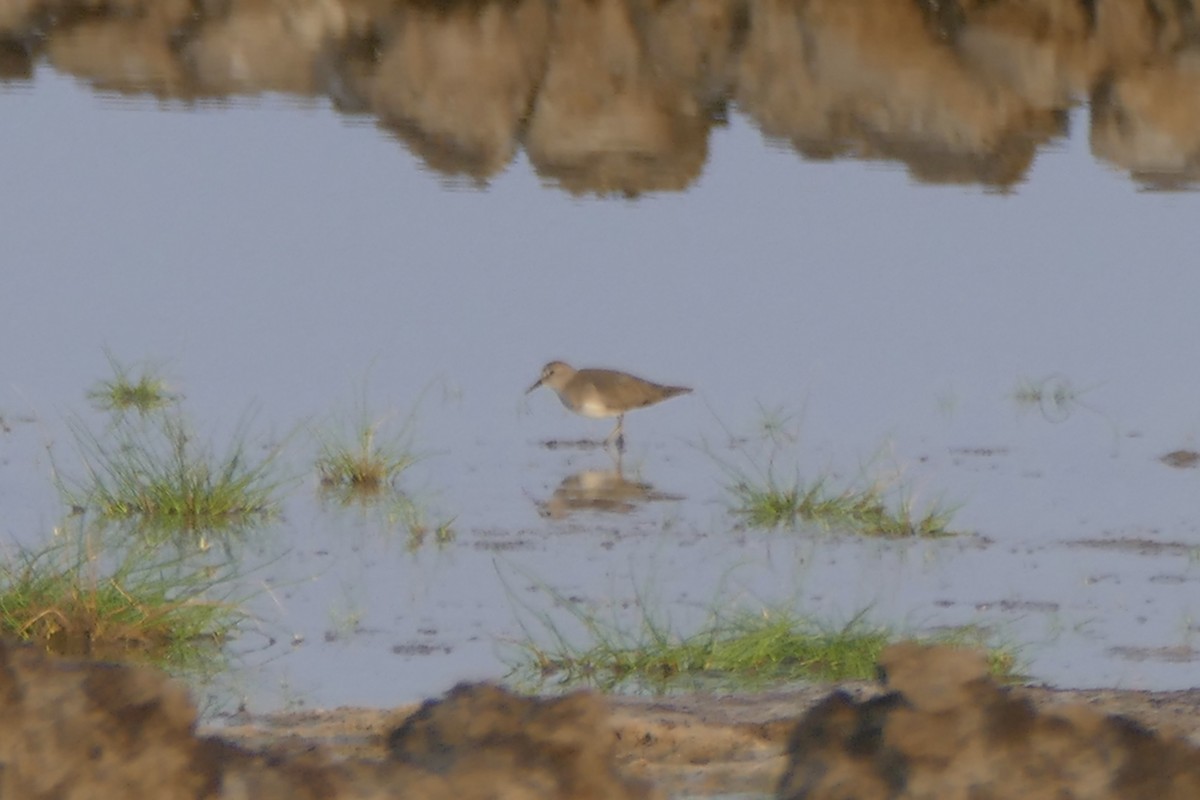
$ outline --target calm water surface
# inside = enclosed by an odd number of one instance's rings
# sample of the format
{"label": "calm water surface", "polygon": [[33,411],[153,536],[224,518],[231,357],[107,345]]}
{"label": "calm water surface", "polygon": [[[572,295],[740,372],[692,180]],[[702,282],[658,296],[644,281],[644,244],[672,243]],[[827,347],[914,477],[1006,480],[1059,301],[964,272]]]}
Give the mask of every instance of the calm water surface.
{"label": "calm water surface", "polygon": [[[255,620],[230,647],[234,668],[211,688],[216,706],[397,704],[442,691],[459,680],[502,677],[505,649],[534,610],[553,610],[548,588],[619,616],[650,603],[686,631],[719,601],[755,607],[783,602],[836,624],[869,607],[871,619],[921,630],[973,621],[1020,646],[1033,679],[1062,686],[1182,687],[1195,685],[1200,584],[1197,473],[1158,461],[1169,450],[1200,447],[1200,377],[1196,357],[1200,197],[1187,193],[1150,193],[1092,156],[1086,106],[1071,111],[1070,136],[1041,149],[1023,182],[1001,193],[970,185],[923,185],[887,161],[811,161],[769,141],[740,113],[711,133],[703,174],[684,192],[650,193],[638,199],[579,197],[540,182],[523,153],[484,188],[442,179],[380,128],[335,112],[327,102],[271,94],[249,102],[186,106],[100,92],[45,65],[0,92],[0,203],[5,281],[0,296],[0,530],[8,541],[36,545],[63,515],[50,472],[78,464],[66,420],[89,414],[85,391],[110,373],[105,350],[124,363],[160,363],[200,429],[220,443],[246,418],[253,442],[289,441],[282,460],[293,475],[281,520],[236,547]],[[917,501],[956,505],[955,525],[977,535],[939,542],[868,541],[818,530],[747,532],[730,515],[722,465],[767,457],[757,435],[765,418],[782,419],[795,441],[774,455],[779,475],[894,476]],[[412,549],[383,509],[347,510],[319,500],[308,431],[352,419],[364,397],[373,415],[411,421],[415,447],[426,457],[401,480],[434,519],[453,517],[454,543]],[[548,391],[522,396],[548,359],[617,367],[697,391],[627,418],[623,475],[655,492],[572,513],[570,484],[614,467],[604,451],[542,446],[545,441],[603,437],[610,425],[569,415]],[[1074,391],[1074,401],[1031,408],[1014,401],[1017,388],[1042,381]]]}

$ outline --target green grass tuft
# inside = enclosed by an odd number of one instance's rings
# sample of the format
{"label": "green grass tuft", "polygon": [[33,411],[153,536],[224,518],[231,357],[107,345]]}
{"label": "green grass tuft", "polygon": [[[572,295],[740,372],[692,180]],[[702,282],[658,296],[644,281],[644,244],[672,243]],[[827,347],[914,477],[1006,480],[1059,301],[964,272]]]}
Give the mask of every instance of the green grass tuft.
{"label": "green grass tuft", "polygon": [[132,519],[150,527],[189,530],[216,530],[253,525],[269,517],[278,509],[274,495],[279,483],[270,475],[278,448],[255,460],[247,455],[243,432],[236,433],[227,451],[222,456],[199,444],[179,413],[160,413],[134,421],[120,420],[101,437],[76,423],[72,426],[87,476],[70,488],[60,483],[69,503],[76,507],[95,510],[102,518],[114,520]]}
{"label": "green grass tuft", "polygon": [[452,519],[431,520],[422,504],[398,486],[398,478],[421,459],[412,449],[412,429],[415,411],[397,429],[385,432],[388,419],[372,419],[364,400],[360,400],[357,423],[339,432],[319,431],[315,434],[320,444],[320,453],[315,463],[323,498],[332,499],[344,508],[355,506],[365,511],[371,507],[383,514],[383,525],[387,530],[401,529],[407,532],[407,548],[416,552],[431,538],[438,547],[450,544],[456,537]]}
{"label": "green grass tuft", "polygon": [[902,498],[894,508],[889,506],[886,488],[874,483],[865,487],[831,488],[825,476],[805,485],[799,481],[787,486],[781,486],[770,476],[760,483],[754,483],[744,475],[740,475],[730,487],[735,502],[734,513],[744,519],[749,526],[769,528],[792,526],[801,521],[871,536],[896,537],[943,537],[957,534],[950,527],[954,511],[936,504],[922,511],[917,511],[910,499]]}
{"label": "green grass tuft", "polygon": [[343,505],[371,503],[396,490],[396,479],[419,460],[412,447],[412,432],[416,411],[411,412],[399,426],[390,426],[392,416],[376,417],[368,409],[366,385],[360,391],[354,420],[314,431],[320,450],[315,465],[323,490],[340,498]]}
{"label": "green grass tuft", "polygon": [[403,433],[391,438],[380,438],[379,433],[382,423],[364,423],[354,433],[352,440],[324,438],[321,443],[321,452],[315,464],[322,486],[332,489],[341,489],[362,494],[377,492],[389,486],[406,469],[418,461],[409,449]]}
{"label": "green grass tuft", "polygon": [[197,565],[184,558],[164,558],[133,536],[105,542],[83,534],[36,551],[24,550],[0,563],[0,633],[38,644],[50,651],[64,655],[151,662],[168,668],[193,669],[201,662],[219,659],[219,646],[243,617],[234,606],[210,597],[229,576],[208,565]]}
{"label": "green grass tuft", "polygon": [[135,377],[133,370],[117,361],[112,355],[106,352],[106,356],[113,372],[113,378],[100,381],[87,393],[88,399],[100,410],[119,413],[135,410],[141,414],[146,414],[177,402],[181,396],[170,391],[166,382],[158,373],[157,369],[149,365],[144,365]]}
{"label": "green grass tuft", "polygon": [[[890,469],[885,477],[872,477],[872,465],[878,457],[862,467],[858,481],[836,480],[828,470],[819,473],[814,480],[804,481],[798,475],[789,482],[781,482],[776,476],[775,462],[782,452],[797,448],[800,438],[796,421],[780,412],[763,408],[754,441],[729,434],[735,450],[741,453],[745,468],[708,451],[727,476],[727,490],[732,497],[732,512],[749,526],[762,528],[793,527],[800,523],[811,523],[826,528],[868,536],[889,537],[944,537],[958,534],[951,527],[954,509],[935,502],[918,508],[911,486],[903,481],[900,469]],[[764,448],[765,454],[756,455],[747,452],[751,445]]]}
{"label": "green grass tuft", "polygon": [[[688,636],[677,636],[644,619],[642,630],[629,637],[616,630],[605,630],[587,647],[542,649],[529,643],[529,655],[539,675],[563,683],[594,683],[610,690],[631,679],[639,684],[660,685],[682,676],[731,677],[747,684],[809,680],[841,680],[871,676],[877,656],[890,640],[888,632],[853,624],[838,630],[821,628],[814,623],[782,612],[757,614],[740,614],[726,620],[716,621]],[[601,632],[589,624],[593,635]]]}
{"label": "green grass tuft", "polygon": [[1035,409],[1048,421],[1055,423],[1065,422],[1078,409],[1093,410],[1083,402],[1082,396],[1094,387],[1080,389],[1068,378],[1059,374],[1053,374],[1037,380],[1026,378],[1019,379],[1011,395],[1013,401],[1019,410],[1023,412]]}
{"label": "green grass tuft", "polygon": [[[864,612],[843,626],[830,626],[782,607],[714,615],[692,634],[681,635],[643,609],[640,622],[632,628],[603,620],[580,604],[551,591],[557,607],[566,609],[577,627],[582,628],[586,642],[578,645],[544,612],[535,615],[546,636],[535,637],[524,623],[525,638],[517,643],[512,673],[535,684],[590,685],[609,690],[630,686],[666,691],[690,678],[742,687],[798,681],[836,681],[874,678],[880,653],[888,645],[910,637],[883,626],[867,624]],[[928,643],[936,642],[960,646],[985,647],[986,637],[975,628],[960,628],[915,638]],[[1012,675],[1017,662],[1012,649],[987,648],[993,673],[1004,678]]]}
{"label": "green grass tuft", "polygon": [[432,537],[434,545],[441,548],[453,543],[457,537],[457,533],[453,526],[455,517],[431,520],[422,506],[408,496],[400,495],[394,498],[388,509],[389,520],[394,524],[399,523],[408,533],[407,548],[410,552],[416,552]]}

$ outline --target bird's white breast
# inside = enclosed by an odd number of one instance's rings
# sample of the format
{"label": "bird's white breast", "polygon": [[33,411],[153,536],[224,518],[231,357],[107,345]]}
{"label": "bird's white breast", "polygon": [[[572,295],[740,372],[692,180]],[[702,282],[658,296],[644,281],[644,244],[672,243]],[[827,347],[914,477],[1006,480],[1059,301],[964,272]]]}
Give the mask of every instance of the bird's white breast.
{"label": "bird's white breast", "polygon": [[617,416],[604,403],[593,397],[586,397],[574,407],[564,398],[560,398],[565,406],[579,414],[585,416],[592,418],[603,418]]}

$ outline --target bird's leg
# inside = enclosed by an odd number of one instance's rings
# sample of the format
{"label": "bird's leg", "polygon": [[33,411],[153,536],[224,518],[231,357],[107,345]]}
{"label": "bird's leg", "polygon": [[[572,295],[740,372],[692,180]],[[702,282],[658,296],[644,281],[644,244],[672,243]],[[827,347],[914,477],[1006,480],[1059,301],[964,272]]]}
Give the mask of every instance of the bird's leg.
{"label": "bird's leg", "polygon": [[618,415],[617,425],[605,440],[606,444],[610,442],[615,443],[618,453],[622,452],[624,448],[623,425],[623,414]]}

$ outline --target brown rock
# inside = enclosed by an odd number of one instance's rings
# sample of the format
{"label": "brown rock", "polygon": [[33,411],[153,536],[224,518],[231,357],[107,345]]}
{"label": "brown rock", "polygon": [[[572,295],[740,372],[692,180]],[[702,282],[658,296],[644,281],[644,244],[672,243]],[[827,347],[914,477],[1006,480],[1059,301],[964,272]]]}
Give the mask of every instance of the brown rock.
{"label": "brown rock", "polygon": [[24,28],[33,24],[37,12],[41,3],[37,0],[9,0],[4,3],[0,3],[0,34],[7,34]]}
{"label": "brown rock", "polygon": [[643,798],[656,796],[648,786],[621,776],[615,768],[616,744],[607,707],[596,695],[583,692],[552,699],[523,698],[496,686],[459,684],[443,700],[427,701],[417,712],[387,736],[392,758],[429,773],[460,776],[458,796],[483,797],[550,797],[586,800],[593,798]]}
{"label": "brown rock", "polygon": [[0,643],[0,798],[105,798],[150,797],[166,800],[209,796],[217,787],[216,759],[222,747],[198,739],[192,734],[196,714],[184,690],[151,668],[54,659],[31,647]]}
{"label": "brown rock", "polygon": [[777,790],[779,798],[815,800],[827,798],[926,798],[974,800],[1093,798],[1097,800],[1171,800],[1200,797],[1200,753],[1184,741],[1155,735],[1128,718],[1101,715],[1081,705],[1037,711],[1031,701],[990,680],[983,657],[951,649],[905,644],[888,648],[880,662],[890,693],[857,704],[844,693],[835,693],[802,718],[788,744],[789,764]]}
{"label": "brown rock", "polygon": [[206,797],[233,800],[382,800],[404,796],[432,800],[572,798],[630,800],[657,796],[645,784],[620,776],[615,767],[615,742],[607,709],[597,697],[583,694],[549,700],[525,699],[491,686],[460,686],[443,701],[427,703],[388,738],[394,759],[334,758],[327,749],[314,744],[300,752],[253,753],[215,737],[201,738],[194,735],[195,711],[184,689],[150,667],[58,659],[29,646],[0,642],[0,799],[44,800],[199,800]]}

